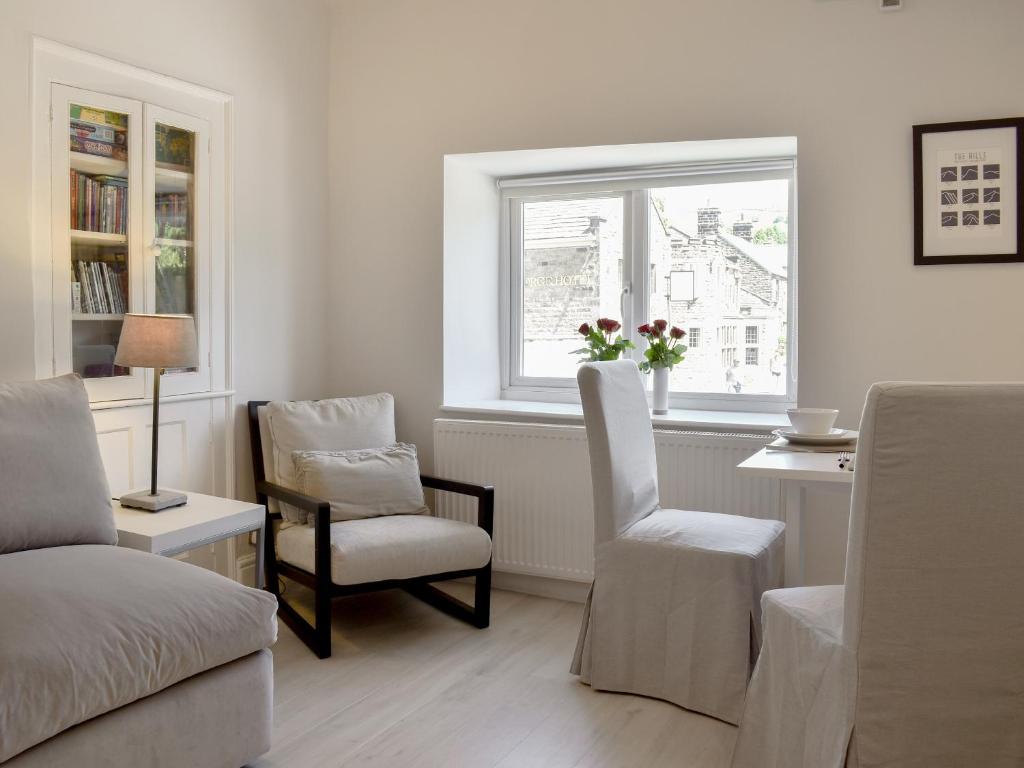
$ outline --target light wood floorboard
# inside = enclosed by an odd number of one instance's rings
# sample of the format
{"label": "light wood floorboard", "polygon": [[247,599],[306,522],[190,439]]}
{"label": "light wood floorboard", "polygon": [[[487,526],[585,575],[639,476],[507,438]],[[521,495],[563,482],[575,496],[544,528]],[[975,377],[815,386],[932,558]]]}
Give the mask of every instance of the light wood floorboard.
{"label": "light wood floorboard", "polygon": [[[320,661],[282,624],[275,648],[275,725],[272,751],[253,764],[253,768],[321,768],[360,766],[399,768],[726,768],[736,733],[730,725],[652,699],[593,691],[567,672],[583,608],[577,604],[494,590],[491,627],[480,631],[435,610],[399,590],[335,601],[333,608],[333,657]],[[288,597],[308,606],[308,594],[292,583]],[[471,601],[471,586],[451,583],[445,588]]]}

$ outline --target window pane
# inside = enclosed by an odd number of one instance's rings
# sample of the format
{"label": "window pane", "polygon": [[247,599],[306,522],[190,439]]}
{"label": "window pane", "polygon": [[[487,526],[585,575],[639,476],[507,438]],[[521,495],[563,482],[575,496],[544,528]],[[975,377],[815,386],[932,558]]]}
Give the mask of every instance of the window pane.
{"label": "window pane", "polygon": [[[154,205],[156,244],[154,255],[156,288],[155,308],[156,314],[181,314],[194,315],[195,297],[195,257],[193,237],[195,134],[190,131],[158,123],[155,127],[155,196]],[[169,373],[197,370],[192,369],[169,369]]]}
{"label": "window pane", "polygon": [[649,320],[661,318],[688,330],[686,359],[670,373],[670,389],[675,392],[786,394],[786,368],[788,228],[788,180],[773,180],[651,189],[650,236],[650,260],[660,280],[651,284]]}
{"label": "window pane", "polygon": [[522,204],[523,251],[522,288],[522,375],[530,377],[575,377],[578,357],[569,354],[584,345],[576,329],[583,323],[591,323],[601,315],[621,321],[620,297],[622,288],[623,252],[623,198],[615,196],[526,202]]}

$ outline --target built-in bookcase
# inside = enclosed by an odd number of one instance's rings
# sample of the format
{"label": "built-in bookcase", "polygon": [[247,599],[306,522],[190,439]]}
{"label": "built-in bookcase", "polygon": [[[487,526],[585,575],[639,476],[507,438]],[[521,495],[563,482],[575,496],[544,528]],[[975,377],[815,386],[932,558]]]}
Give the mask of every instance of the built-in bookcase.
{"label": "built-in bookcase", "polygon": [[55,305],[53,331],[54,361],[57,372],[74,371],[84,378],[94,402],[142,398],[150,391],[152,371],[118,366],[114,360],[125,312],[192,315],[196,320],[201,362],[196,368],[167,371],[161,387],[165,395],[197,393],[210,390],[209,318],[211,313],[209,126],[207,121],[153,104],[54,83],[51,87],[52,248]]}
{"label": "built-in bookcase", "polygon": [[[35,374],[40,379],[75,371],[85,379],[111,494],[115,496],[149,485],[152,429],[159,429],[159,476],[163,487],[230,497],[234,495],[234,406],[231,372],[231,294],[232,96],[37,37],[32,40],[32,221],[33,309],[25,325],[34,328]],[[191,314],[196,320],[200,364],[194,369],[168,371],[161,380],[160,424],[152,424],[152,370],[120,368],[114,363],[125,312]],[[228,541],[188,553],[188,560],[233,576],[253,566],[248,544]]]}

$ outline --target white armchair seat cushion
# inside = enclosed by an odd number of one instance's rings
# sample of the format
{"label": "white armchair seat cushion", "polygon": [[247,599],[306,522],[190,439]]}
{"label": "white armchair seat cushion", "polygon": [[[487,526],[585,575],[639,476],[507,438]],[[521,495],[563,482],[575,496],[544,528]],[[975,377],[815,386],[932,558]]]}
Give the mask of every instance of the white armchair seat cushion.
{"label": "white armchair seat cushion", "polygon": [[[351,585],[480,568],[487,564],[491,556],[491,539],[483,529],[469,523],[424,515],[401,515],[337,522],[330,525],[332,582],[338,585]],[[314,527],[292,525],[282,527],[277,536],[277,552],[281,560],[309,572],[314,573]]]}

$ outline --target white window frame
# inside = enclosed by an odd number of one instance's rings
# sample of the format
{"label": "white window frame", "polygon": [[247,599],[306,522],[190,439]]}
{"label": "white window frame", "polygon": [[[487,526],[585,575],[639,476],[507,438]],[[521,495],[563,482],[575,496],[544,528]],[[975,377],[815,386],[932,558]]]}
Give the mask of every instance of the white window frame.
{"label": "white window frame", "polygon": [[[623,197],[623,271],[622,310],[623,336],[643,346],[634,329],[648,311],[650,271],[647,255],[651,188],[764,180],[785,180],[789,182],[787,256],[787,378],[785,395],[757,394],[670,392],[669,403],[671,408],[773,412],[781,412],[797,403],[797,162],[795,157],[621,170],[603,172],[499,179],[501,221],[500,349],[501,399],[556,402],[580,402],[575,378],[531,377],[521,375],[523,278],[522,269],[522,203],[548,199],[585,198],[616,196]],[[640,348],[626,354],[637,361],[643,358]]]}

